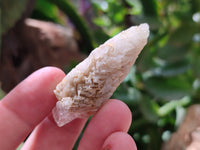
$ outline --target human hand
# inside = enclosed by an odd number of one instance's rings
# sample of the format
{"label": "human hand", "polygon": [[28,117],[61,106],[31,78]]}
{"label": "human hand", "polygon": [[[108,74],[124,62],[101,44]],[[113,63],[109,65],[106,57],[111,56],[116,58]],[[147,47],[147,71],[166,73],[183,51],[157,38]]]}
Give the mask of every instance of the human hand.
{"label": "human hand", "polygon": [[[88,119],[76,119],[62,127],[58,127],[54,121],[51,112],[57,101],[53,91],[56,85],[65,75],[61,70],[53,67],[46,67],[35,72],[22,82],[0,101],[0,149],[5,150],[11,150],[16,149],[19,144],[30,134],[30,135],[24,144],[21,150],[63,150],[61,149],[71,150],[75,143],[87,120]],[[122,102],[118,100],[109,100],[93,117],[87,126],[79,144],[78,150],[136,150],[136,146],[132,138],[127,133],[128,130],[131,123],[131,113],[127,106]]]}

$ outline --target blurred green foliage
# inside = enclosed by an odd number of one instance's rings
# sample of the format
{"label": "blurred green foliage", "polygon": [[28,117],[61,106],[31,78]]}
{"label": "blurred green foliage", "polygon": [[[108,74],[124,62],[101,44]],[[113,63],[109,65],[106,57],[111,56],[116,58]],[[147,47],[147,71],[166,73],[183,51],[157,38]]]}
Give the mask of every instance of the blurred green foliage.
{"label": "blurred green foliage", "polygon": [[135,140],[139,149],[152,150],[161,149],[161,144],[170,137],[171,133],[175,131],[183,117],[187,108],[191,105],[200,102],[200,12],[200,0],[176,0],[172,1],[168,0],[117,0],[95,0],[91,1],[87,0],[74,1],[60,0],[37,0],[32,16],[34,18],[52,21],[64,25],[67,17],[74,26],[78,32],[82,41],[81,46],[82,51],[88,54],[95,47],[124,29],[133,25],[137,25],[146,21],[150,26],[151,33],[147,44],[138,58],[135,65],[131,69],[129,74],[111,97],[123,100],[128,105],[132,112],[133,116],[133,121],[129,133]]}

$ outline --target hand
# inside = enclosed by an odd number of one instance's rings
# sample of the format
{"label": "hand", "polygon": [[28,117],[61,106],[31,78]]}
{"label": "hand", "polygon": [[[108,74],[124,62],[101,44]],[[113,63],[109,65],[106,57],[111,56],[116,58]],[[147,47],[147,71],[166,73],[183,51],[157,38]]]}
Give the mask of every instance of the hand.
{"label": "hand", "polygon": [[[46,67],[35,72],[22,82],[0,101],[0,149],[5,150],[14,150],[30,133],[30,135],[24,144],[21,150],[71,150],[73,147],[87,119],[76,119],[62,127],[57,127],[52,117],[51,112],[57,101],[53,92],[56,85],[65,75],[61,70],[53,67]],[[136,150],[135,144],[132,138],[127,133],[128,130],[131,123],[131,113],[127,106],[122,102],[118,100],[109,100],[94,116],[89,123],[79,144],[78,150]]]}

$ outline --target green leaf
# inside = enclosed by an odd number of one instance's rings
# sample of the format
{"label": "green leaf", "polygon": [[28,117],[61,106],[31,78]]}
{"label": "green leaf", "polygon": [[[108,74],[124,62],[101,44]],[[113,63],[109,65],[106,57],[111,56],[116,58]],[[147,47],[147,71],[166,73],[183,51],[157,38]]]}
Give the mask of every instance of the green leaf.
{"label": "green leaf", "polygon": [[57,7],[57,6],[51,3],[50,3],[46,0],[37,0],[35,6],[34,10],[32,14],[32,18],[40,19],[44,20],[51,21],[59,23],[62,23],[58,8]]}
{"label": "green leaf", "polygon": [[126,0],[127,4],[129,4],[130,5],[132,9],[130,10],[130,14],[133,15],[139,15],[142,11],[142,5],[140,1],[141,0]]}
{"label": "green leaf", "polygon": [[200,43],[195,44],[195,47],[193,47],[193,53],[191,53],[191,62],[192,70],[194,74],[194,77],[200,78],[200,54],[199,47]]}
{"label": "green leaf", "polygon": [[158,115],[161,117],[165,116],[172,112],[172,111],[176,110],[177,107],[181,107],[189,104],[191,101],[190,97],[186,96],[181,99],[179,100],[173,100],[165,104],[158,109]]}
{"label": "green leaf", "polygon": [[156,123],[158,121],[158,117],[157,113],[158,105],[153,100],[146,96],[143,96],[139,101],[139,107],[145,119],[152,123]]}
{"label": "green leaf", "polygon": [[197,28],[199,28],[196,24],[192,22],[192,18],[189,19],[191,20],[186,21],[185,19],[181,24],[176,30],[172,32],[169,39],[169,43],[173,45],[181,46],[185,45],[184,46],[187,44],[190,44],[192,40],[194,34],[197,30]]}
{"label": "green leaf", "polygon": [[103,43],[110,38],[110,36],[104,32],[104,30],[97,28],[99,29],[95,29],[92,33],[95,40],[98,46],[99,45]]}
{"label": "green leaf", "polygon": [[158,16],[158,5],[156,0],[141,0],[142,5],[143,7],[143,11],[146,16]]}
{"label": "green leaf", "polygon": [[105,26],[106,27],[111,25],[111,23],[109,19],[106,15],[102,15],[101,17],[94,18],[93,21],[96,25],[101,26]]}
{"label": "green leaf", "polygon": [[77,12],[73,6],[67,1],[65,0],[47,0],[50,2],[54,4],[62,11],[66,14],[73,23],[75,26],[81,37],[83,44],[86,47],[82,47],[82,51],[88,54],[94,49],[95,45],[95,44],[91,36],[90,31],[88,27],[83,19]]}
{"label": "green leaf", "polygon": [[123,6],[122,8],[122,3],[119,2],[121,1],[111,1],[108,3],[109,5],[108,4],[109,8],[109,12],[108,10],[107,14],[109,17],[113,22],[113,23],[117,24],[121,23],[124,19],[124,17],[127,11],[126,10]]}
{"label": "green leaf", "polygon": [[170,62],[164,62],[164,64],[163,65],[150,70],[149,72],[148,70],[148,73],[154,76],[158,76],[169,77],[178,75],[183,73],[187,71],[190,67],[190,62],[186,59],[184,59],[177,62],[168,63]]}
{"label": "green leaf", "polygon": [[185,108],[182,106],[177,106],[176,109],[176,121],[175,125],[176,127],[180,126],[181,122],[182,123],[186,113],[186,108]]}
{"label": "green leaf", "polygon": [[155,58],[155,53],[154,49],[150,49],[147,47],[145,47],[140,54],[137,60],[136,59],[136,64],[138,71],[143,72],[147,71],[148,70],[149,70],[155,66],[155,64],[153,60],[154,56]]}
{"label": "green leaf", "polygon": [[200,11],[200,1],[198,0],[191,0],[192,10],[193,13],[195,13],[199,11]]}
{"label": "green leaf", "polygon": [[141,94],[140,91],[139,91],[135,88],[127,86],[125,83],[122,83],[116,90],[113,94],[112,97],[113,98],[119,99],[124,101],[128,103],[131,102],[135,103],[137,101],[141,98]]}
{"label": "green leaf", "polygon": [[190,68],[190,64],[188,60],[186,59],[181,60],[176,62],[171,63],[167,63],[161,68],[160,75],[165,76],[173,76],[181,74],[185,72]]}
{"label": "green leaf", "polygon": [[129,82],[129,81],[133,84],[131,85],[136,85],[137,83],[136,71],[136,67],[134,66],[132,66],[129,72],[129,73],[124,80],[124,82]]}
{"label": "green leaf", "polygon": [[149,24],[150,29],[153,34],[154,31],[158,31],[158,30],[162,24],[158,18],[154,16],[134,16],[134,21],[136,24],[140,24],[145,22]]}
{"label": "green leaf", "polygon": [[91,1],[92,6],[96,9],[94,10],[106,12],[108,11],[108,2],[106,1],[92,0],[94,1]]}
{"label": "green leaf", "polygon": [[184,58],[185,58],[188,51],[189,51],[189,47],[185,45],[174,45],[169,43],[167,44],[163,47],[159,48],[157,52],[157,56],[164,60],[174,62],[179,61]]}
{"label": "green leaf", "polygon": [[192,84],[187,81],[185,77],[181,76],[177,76],[179,77],[164,78],[166,77],[150,77],[145,80],[144,83],[146,90],[152,94],[154,96],[158,98],[162,98],[166,100],[168,100],[179,99],[183,97],[191,94]]}

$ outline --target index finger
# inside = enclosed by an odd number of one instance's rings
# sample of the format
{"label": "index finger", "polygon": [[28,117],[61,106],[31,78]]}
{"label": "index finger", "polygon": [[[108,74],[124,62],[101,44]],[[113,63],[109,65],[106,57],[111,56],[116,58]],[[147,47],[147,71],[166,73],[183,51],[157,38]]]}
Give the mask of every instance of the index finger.
{"label": "index finger", "polygon": [[0,101],[0,145],[2,149],[15,149],[26,137],[33,129],[36,125],[42,121],[50,112],[55,105],[57,100],[54,94],[53,95],[53,90],[58,82],[63,78],[65,74],[60,70],[56,68],[52,67],[47,67],[35,72],[22,82]]}

